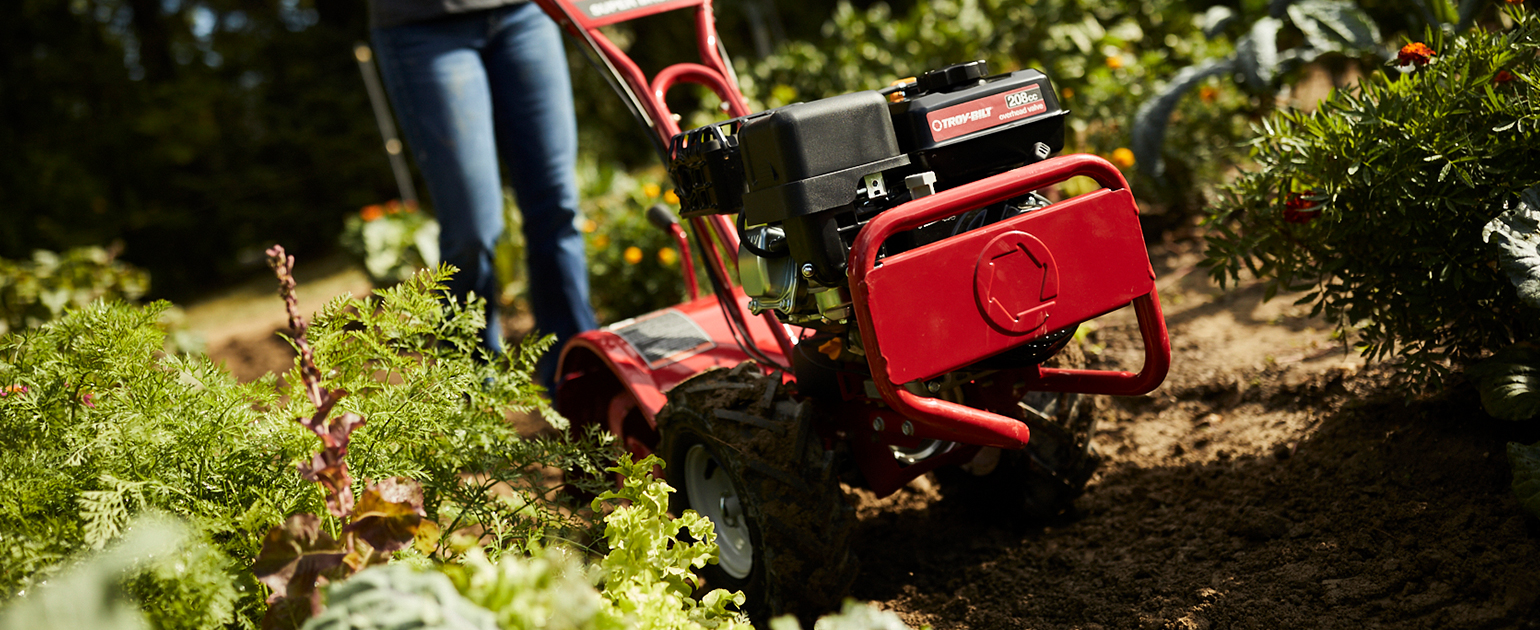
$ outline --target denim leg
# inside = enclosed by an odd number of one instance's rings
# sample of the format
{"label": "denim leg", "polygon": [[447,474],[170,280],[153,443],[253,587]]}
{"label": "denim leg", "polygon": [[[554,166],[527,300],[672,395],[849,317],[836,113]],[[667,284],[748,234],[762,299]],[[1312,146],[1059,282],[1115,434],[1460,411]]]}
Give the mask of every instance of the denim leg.
{"label": "denim leg", "polygon": [[[504,159],[522,216],[527,252],[529,297],[538,330],[557,335],[558,348],[579,332],[598,327],[591,307],[584,241],[578,227],[578,195],[575,171],[577,134],[570,80],[558,27],[532,2],[494,11],[493,31],[484,59],[491,81],[499,152]],[[540,363],[541,381],[553,382],[559,350],[547,354]]]}
{"label": "denim leg", "polygon": [[385,83],[415,160],[425,178],[441,228],[440,243],[442,259],[460,270],[449,282],[450,293],[462,299],[472,293],[487,300],[487,327],[483,332],[483,347],[495,352],[503,351],[497,301],[501,293],[493,262],[494,245],[504,232],[502,188],[494,139],[493,96],[480,50],[484,47],[486,30],[482,20],[449,19],[375,30],[373,39]]}

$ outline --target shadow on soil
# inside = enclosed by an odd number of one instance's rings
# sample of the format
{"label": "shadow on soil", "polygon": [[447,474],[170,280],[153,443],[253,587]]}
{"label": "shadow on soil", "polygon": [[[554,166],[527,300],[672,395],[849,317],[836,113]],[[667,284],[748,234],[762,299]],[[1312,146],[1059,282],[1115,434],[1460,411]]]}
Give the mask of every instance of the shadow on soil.
{"label": "shadow on soil", "polygon": [[[1407,404],[1382,376],[1373,391],[1349,393],[1355,382],[1324,383],[1318,421],[1295,441],[1277,443],[1271,452],[1152,467],[1111,460],[1078,503],[1078,513],[1044,527],[1001,522],[1002,505],[944,497],[925,506],[886,510],[863,519],[856,537],[863,570],[853,595],[899,611],[911,625],[931,624],[936,628],[1539,628],[1540,568],[1535,562],[1540,524],[1520,508],[1510,489],[1505,443],[1540,441],[1540,431],[1484,417],[1469,386],[1439,398]],[[1268,406],[1289,406],[1294,398],[1283,391],[1255,402]]]}

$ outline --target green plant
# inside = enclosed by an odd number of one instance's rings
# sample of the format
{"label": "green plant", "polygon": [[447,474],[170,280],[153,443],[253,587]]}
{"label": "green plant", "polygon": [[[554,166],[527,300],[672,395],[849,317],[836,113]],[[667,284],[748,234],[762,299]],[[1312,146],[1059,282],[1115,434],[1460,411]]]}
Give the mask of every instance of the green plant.
{"label": "green plant", "polygon": [[15,261],[0,259],[0,334],[33,328],[60,317],[66,309],[82,307],[98,299],[138,300],[149,288],[149,274],[117,259],[117,252],[99,247],[79,247],[60,253],[36,249],[30,261]]}
{"label": "green plant", "polygon": [[[146,615],[133,600],[135,594],[151,608],[162,603],[179,604],[205,600],[186,596],[166,598],[157,586],[183,591],[197,583],[186,579],[188,553],[178,548],[193,545],[201,552],[190,557],[218,556],[205,542],[198,541],[184,524],[163,514],[147,513],[135,518],[127,534],[106,549],[83,553],[70,561],[68,568],[53,578],[52,582],[18,595],[0,614],[0,628],[89,628],[99,630],[137,630],[150,628]],[[173,619],[214,622],[218,619],[192,610],[179,610]],[[229,606],[228,596],[225,601],[212,601],[213,606]],[[191,628],[208,627],[213,623],[180,626]],[[123,588],[126,575],[131,585],[128,589]],[[215,588],[223,587],[228,591],[228,584],[214,584]],[[161,628],[180,627],[163,623]],[[167,615],[157,615],[164,622]]]}
{"label": "green plant", "polygon": [[[500,628],[514,630],[539,628],[583,630],[654,629],[749,629],[747,619],[727,609],[729,604],[742,604],[743,594],[714,590],[697,600],[693,592],[701,585],[692,571],[714,561],[717,551],[711,522],[690,510],[675,520],[667,513],[667,495],[673,489],[650,473],[662,461],[650,456],[637,463],[624,454],[616,466],[608,470],[624,478],[623,486],[594,499],[593,510],[606,513],[604,539],[608,550],[596,566],[585,566],[569,551],[560,547],[538,549],[529,557],[508,555],[493,563],[477,551],[466,555],[461,562],[439,566],[467,599],[493,612]],[[350,589],[351,580],[332,590]]]}
{"label": "green plant", "polygon": [[1523,508],[1540,518],[1540,443],[1526,446],[1518,443],[1509,442],[1507,446],[1507,451],[1514,475],[1512,487]]}
{"label": "green plant", "polygon": [[165,355],[161,350],[165,336],[156,323],[169,304],[158,302],[140,309],[119,303],[97,302],[32,331],[5,336],[0,345],[0,431],[0,529],[6,539],[0,559],[0,592],[10,595],[30,589],[66,567],[64,561],[83,549],[99,549],[121,534],[134,515],[153,508],[187,519],[199,539],[219,549],[218,562],[187,562],[186,584],[220,584],[198,601],[166,602],[166,610],[184,608],[204,615],[171,619],[151,610],[153,620],[162,627],[190,627],[226,624],[234,613],[245,619],[261,618],[259,587],[252,579],[232,579],[256,553],[261,531],[287,513],[318,504],[319,496],[285,467],[305,450],[303,435],[294,424],[274,422],[261,411],[280,405],[272,376],[245,386],[202,356]]}
{"label": "green plant", "polygon": [[1423,64],[1408,56],[1400,72],[1380,72],[1363,79],[1355,89],[1334,91],[1314,113],[1280,112],[1264,120],[1251,148],[1257,169],[1242,175],[1210,213],[1206,264],[1219,282],[1237,281],[1244,269],[1266,280],[1268,298],[1280,290],[1307,292],[1298,302],[1331,319],[1341,334],[1356,329],[1361,350],[1371,358],[1401,357],[1411,391],[1440,384],[1453,364],[1465,364],[1516,342],[1540,338],[1540,324],[1499,265],[1499,249],[1484,243],[1483,230],[1523,190],[1540,182],[1540,156],[1532,150],[1540,136],[1540,101],[1536,101],[1536,50],[1540,48],[1540,22],[1511,5],[1506,13],[1515,26],[1505,31],[1476,30],[1459,36],[1430,31],[1426,43],[1437,54]]}
{"label": "green plant", "polygon": [[393,200],[384,204],[370,204],[346,219],[340,241],[346,251],[364,264],[366,271],[376,286],[387,286],[408,279],[420,269],[436,267],[440,260],[438,240],[439,226],[435,219],[425,213],[419,212],[415,203]]}
{"label": "green plant", "polygon": [[468,600],[456,591],[454,584],[441,573],[420,571],[401,565],[391,565],[367,570],[327,589],[328,605],[324,612],[313,618],[304,625],[305,630],[383,630],[405,628],[428,630],[495,630],[499,627],[490,611]]}
{"label": "green plant", "polygon": [[[313,461],[317,437],[293,418],[315,418],[318,410],[298,369],[285,377],[283,390],[274,374],[244,386],[204,356],[164,354],[164,333],[156,324],[169,305],[159,302],[143,308],[98,301],[41,327],[0,337],[0,554],[0,592],[11,598],[62,571],[79,550],[103,547],[121,534],[135,514],[157,509],[183,518],[211,552],[197,556],[191,543],[178,558],[185,570],[170,581],[134,581],[131,586],[158,627],[256,626],[264,614],[266,590],[247,570],[260,553],[264,534],[291,514],[327,512],[325,492],[295,473],[297,464]],[[528,371],[542,346],[537,339],[501,358],[473,358],[481,310],[440,301],[442,283],[450,270],[440,268],[366,299],[336,298],[324,308],[306,332],[325,386],[349,392],[331,405],[337,415],[351,413],[369,422],[350,434],[347,458],[350,477],[367,481],[409,476],[423,485],[422,513],[445,526],[436,557],[449,558],[477,545],[493,556],[552,538],[573,536],[586,525],[558,506],[564,495],[544,474],[550,468],[588,472],[583,478],[600,479],[608,453],[598,435],[522,439],[506,417],[513,410],[542,408]],[[343,524],[328,514],[307,531],[338,538]],[[362,494],[368,483],[346,484]]]}

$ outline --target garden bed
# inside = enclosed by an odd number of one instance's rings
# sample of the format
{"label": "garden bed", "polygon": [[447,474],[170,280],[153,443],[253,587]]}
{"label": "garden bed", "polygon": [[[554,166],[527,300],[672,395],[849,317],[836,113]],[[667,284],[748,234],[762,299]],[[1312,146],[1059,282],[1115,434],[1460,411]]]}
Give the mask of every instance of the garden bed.
{"label": "garden bed", "polygon": [[[1074,514],[1046,527],[1028,527],[991,518],[994,505],[946,497],[926,479],[880,501],[861,494],[857,552],[864,565],[853,596],[899,612],[910,625],[957,628],[1491,627],[1534,627],[1540,593],[1540,567],[1533,564],[1540,524],[1523,512],[1511,493],[1504,443],[1540,441],[1540,430],[1487,418],[1470,386],[1409,403],[1390,372],[1344,352],[1325,322],[1308,318],[1286,295],[1264,303],[1258,284],[1221,292],[1194,266],[1196,244],[1181,241],[1153,247],[1173,349],[1173,372],[1162,387],[1149,396],[1108,401],[1096,444],[1106,460]],[[234,325],[235,335],[210,335],[210,351],[239,375],[287,365],[286,348]],[[1089,340],[1104,364],[1135,368],[1141,359],[1132,317],[1120,313],[1103,320]],[[279,311],[277,298],[266,298],[268,312]]]}

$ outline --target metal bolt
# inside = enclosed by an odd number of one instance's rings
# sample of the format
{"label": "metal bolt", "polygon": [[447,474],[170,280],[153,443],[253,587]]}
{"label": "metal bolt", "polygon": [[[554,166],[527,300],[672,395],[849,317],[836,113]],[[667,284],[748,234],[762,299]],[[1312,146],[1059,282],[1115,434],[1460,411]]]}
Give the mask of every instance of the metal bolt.
{"label": "metal bolt", "polygon": [[902,433],[906,436],[914,436],[914,427],[911,421],[905,420],[901,426]]}
{"label": "metal bolt", "polygon": [[815,272],[814,266],[810,263],[806,263],[802,265],[800,271],[801,275],[805,278],[812,278]]}
{"label": "metal bolt", "polygon": [[941,388],[941,383],[935,381],[928,383],[927,388],[931,393],[938,393]]}
{"label": "metal bolt", "polygon": [[873,430],[879,432],[883,431],[885,426],[884,420],[879,417],[873,419],[872,426]]}

